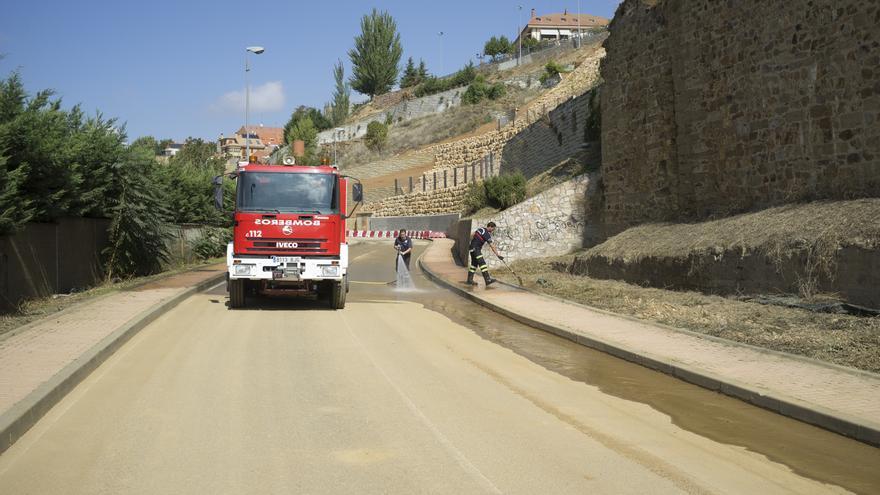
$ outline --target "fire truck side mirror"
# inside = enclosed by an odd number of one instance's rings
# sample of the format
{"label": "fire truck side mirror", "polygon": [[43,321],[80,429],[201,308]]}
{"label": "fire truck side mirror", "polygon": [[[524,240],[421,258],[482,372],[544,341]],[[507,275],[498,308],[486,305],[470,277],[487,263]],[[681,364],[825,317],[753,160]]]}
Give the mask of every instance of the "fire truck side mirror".
{"label": "fire truck side mirror", "polygon": [[363,201],[363,188],[362,184],[358,183],[354,183],[352,187],[353,196],[353,200],[359,203]]}

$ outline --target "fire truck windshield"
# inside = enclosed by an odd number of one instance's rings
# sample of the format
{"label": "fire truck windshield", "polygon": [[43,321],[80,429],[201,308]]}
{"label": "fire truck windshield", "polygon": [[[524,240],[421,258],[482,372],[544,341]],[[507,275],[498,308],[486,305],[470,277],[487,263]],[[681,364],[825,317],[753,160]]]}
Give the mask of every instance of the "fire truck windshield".
{"label": "fire truck windshield", "polygon": [[333,174],[304,173],[252,172],[240,173],[238,181],[237,200],[237,210],[245,211],[291,212],[329,214],[338,213],[338,193],[337,176]]}

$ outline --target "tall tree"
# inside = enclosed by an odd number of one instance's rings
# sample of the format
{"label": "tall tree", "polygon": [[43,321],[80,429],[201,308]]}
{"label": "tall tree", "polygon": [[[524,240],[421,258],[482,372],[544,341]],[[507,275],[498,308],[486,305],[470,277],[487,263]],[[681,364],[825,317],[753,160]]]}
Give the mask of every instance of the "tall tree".
{"label": "tall tree", "polygon": [[422,82],[428,78],[429,76],[426,64],[423,59],[420,59],[420,63],[419,65],[418,72],[419,82]]}
{"label": "tall tree", "polygon": [[301,121],[307,118],[311,120],[311,125],[319,132],[333,127],[333,123],[319,110],[315,108],[301,105],[292,113],[290,118],[284,127],[283,136],[285,144],[289,144],[289,138],[291,130]]}
{"label": "tall tree", "polygon": [[405,88],[413,86],[417,84],[419,80],[419,75],[418,70],[415,66],[412,57],[409,57],[407,63],[400,81],[400,87]]}
{"label": "tall tree", "polygon": [[107,262],[107,279],[117,277],[145,275],[159,271],[168,257],[166,242],[169,233],[164,223],[169,216],[165,204],[164,198],[158,187],[153,173],[155,161],[154,156],[148,151],[142,148],[130,148],[119,163],[112,165],[113,182],[119,187],[119,194],[114,200],[111,208],[110,243],[104,252]]}
{"label": "tall tree", "polygon": [[189,137],[175,156],[169,160],[169,164],[174,165],[182,165],[186,164],[198,167],[205,167],[214,170],[219,166],[222,171],[224,160],[218,156],[217,143],[204,140],[200,138],[195,138]]}
{"label": "tall tree", "polygon": [[492,36],[484,45],[484,54],[490,56],[495,59],[500,55],[508,53],[511,48],[511,43],[506,36],[502,35],[501,37]]}
{"label": "tall tree", "polygon": [[331,108],[331,119],[334,126],[342,125],[348,117],[350,109],[350,92],[351,86],[345,81],[344,72],[344,65],[340,59],[334,67],[333,71],[335,86]]}
{"label": "tall tree", "polygon": [[314,125],[310,117],[307,116],[296,121],[290,130],[287,138],[290,143],[296,140],[303,140],[305,147],[305,164],[314,164],[316,159],[317,143],[317,138],[318,130]]}
{"label": "tall tree", "polygon": [[353,66],[353,75],[351,79],[351,87],[362,94],[369,95],[371,99],[377,95],[386,93],[391,89],[397,80],[399,65],[402,54],[402,48],[394,19],[386,11],[380,12],[374,8],[371,14],[364,16],[361,21],[361,34],[355,37],[355,46],[348,53]]}

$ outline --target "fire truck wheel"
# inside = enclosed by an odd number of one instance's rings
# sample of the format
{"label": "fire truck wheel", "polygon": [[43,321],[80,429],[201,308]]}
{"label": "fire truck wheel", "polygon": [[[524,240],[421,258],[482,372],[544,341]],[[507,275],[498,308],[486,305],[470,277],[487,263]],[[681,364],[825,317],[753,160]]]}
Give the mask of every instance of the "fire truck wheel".
{"label": "fire truck wheel", "polygon": [[245,298],[246,294],[245,287],[245,280],[231,280],[229,284],[229,304],[230,308],[241,308],[245,306]]}
{"label": "fire truck wheel", "polygon": [[345,283],[346,282],[342,281],[338,283],[334,283],[332,288],[330,300],[330,304],[331,308],[336,309],[342,309],[345,307],[346,293],[345,287]]}

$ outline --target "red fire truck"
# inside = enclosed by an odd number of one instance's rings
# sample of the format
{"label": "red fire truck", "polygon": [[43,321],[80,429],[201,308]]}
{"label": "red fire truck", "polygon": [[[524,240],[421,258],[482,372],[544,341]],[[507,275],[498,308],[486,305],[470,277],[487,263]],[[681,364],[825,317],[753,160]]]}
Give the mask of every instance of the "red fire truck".
{"label": "red fire truck", "polygon": [[[348,246],[345,235],[348,177],[340,174],[337,168],[329,166],[300,166],[247,164],[240,166],[234,175],[237,179],[233,242],[227,246],[227,286],[231,308],[245,307],[247,295],[315,295],[328,301],[333,309],[344,309],[348,285]],[[362,201],[362,186],[357,181],[351,189],[355,207]]]}

